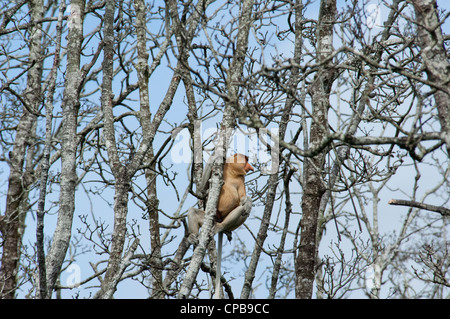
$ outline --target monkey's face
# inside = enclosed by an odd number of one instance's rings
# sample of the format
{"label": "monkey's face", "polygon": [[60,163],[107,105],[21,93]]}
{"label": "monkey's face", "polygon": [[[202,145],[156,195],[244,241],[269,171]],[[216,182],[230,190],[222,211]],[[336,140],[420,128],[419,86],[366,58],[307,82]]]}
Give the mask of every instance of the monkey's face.
{"label": "monkey's face", "polygon": [[230,157],[227,159],[227,163],[232,163],[236,171],[240,171],[244,170],[245,174],[249,172],[250,170],[254,172],[254,168],[250,165],[248,161],[248,157],[242,154],[234,154],[234,155]]}
{"label": "monkey's face", "polygon": [[248,162],[248,160],[245,164],[244,169],[247,174],[250,170],[253,171],[254,171],[254,169]]}

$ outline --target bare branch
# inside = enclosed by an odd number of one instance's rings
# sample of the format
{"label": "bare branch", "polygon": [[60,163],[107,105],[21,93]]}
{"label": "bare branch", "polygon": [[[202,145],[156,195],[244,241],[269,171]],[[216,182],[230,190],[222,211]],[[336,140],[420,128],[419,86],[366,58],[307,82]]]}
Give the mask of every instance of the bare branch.
{"label": "bare branch", "polygon": [[405,200],[397,199],[392,199],[388,201],[388,204],[393,205],[404,206],[413,207],[421,209],[440,213],[443,216],[450,216],[450,209],[441,206],[437,206],[429,204],[422,203],[414,201]]}

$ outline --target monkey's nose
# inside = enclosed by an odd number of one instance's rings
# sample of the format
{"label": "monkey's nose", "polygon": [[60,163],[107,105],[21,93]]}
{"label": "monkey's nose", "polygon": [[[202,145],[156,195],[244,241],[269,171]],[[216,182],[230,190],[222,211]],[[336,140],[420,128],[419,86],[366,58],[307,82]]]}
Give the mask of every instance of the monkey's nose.
{"label": "monkey's nose", "polygon": [[245,167],[245,169],[246,173],[250,171],[250,170],[253,171],[254,171],[254,169],[248,162]]}

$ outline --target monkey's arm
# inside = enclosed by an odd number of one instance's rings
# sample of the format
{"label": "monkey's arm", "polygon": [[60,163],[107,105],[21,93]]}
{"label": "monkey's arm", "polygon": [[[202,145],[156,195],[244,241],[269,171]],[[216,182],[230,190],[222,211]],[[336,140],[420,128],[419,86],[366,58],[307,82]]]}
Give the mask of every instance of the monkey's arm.
{"label": "monkey's arm", "polygon": [[[252,205],[252,201],[249,196],[245,196],[241,198],[240,205],[228,214],[225,218],[221,223],[216,223],[213,229],[213,233],[214,235],[219,232],[223,232],[227,233],[233,231],[245,222],[250,213]],[[230,238],[230,236],[226,235]]]}
{"label": "monkey's arm", "polygon": [[196,246],[197,244],[198,246],[198,237],[199,229],[203,224],[205,216],[205,212],[202,210],[193,207],[188,209],[188,227],[189,233],[188,242]]}
{"label": "monkey's arm", "polygon": [[210,156],[204,168],[203,172],[202,179],[200,182],[199,188],[201,192],[205,192],[209,187],[209,181],[211,177],[212,172],[213,164],[217,156],[217,155],[213,154],[215,155]]}

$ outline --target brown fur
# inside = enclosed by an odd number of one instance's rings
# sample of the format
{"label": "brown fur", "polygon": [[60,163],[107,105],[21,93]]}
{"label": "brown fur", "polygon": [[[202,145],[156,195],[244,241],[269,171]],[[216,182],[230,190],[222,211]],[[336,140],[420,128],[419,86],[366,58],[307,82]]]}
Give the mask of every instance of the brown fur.
{"label": "brown fur", "polygon": [[220,193],[217,211],[217,216],[219,220],[223,220],[231,211],[240,205],[240,199],[246,195],[244,179],[247,172],[254,169],[248,162],[248,157],[241,154],[235,154],[227,159],[226,163],[224,165],[224,172],[223,176],[224,182]]}
{"label": "brown fur", "polygon": [[[252,199],[246,195],[244,179],[247,172],[254,169],[248,162],[248,157],[241,154],[236,154],[228,158],[224,166],[224,175],[223,173],[224,183],[219,196],[217,212],[217,220],[211,232],[214,234],[225,231],[230,241],[231,236],[231,232],[243,224],[249,215],[252,207]],[[199,228],[203,225],[205,214],[203,210],[192,207],[188,209],[188,229],[190,234],[188,239],[190,243],[197,245]],[[207,173],[205,178],[209,176]]]}

